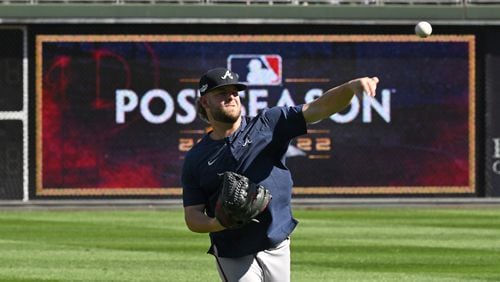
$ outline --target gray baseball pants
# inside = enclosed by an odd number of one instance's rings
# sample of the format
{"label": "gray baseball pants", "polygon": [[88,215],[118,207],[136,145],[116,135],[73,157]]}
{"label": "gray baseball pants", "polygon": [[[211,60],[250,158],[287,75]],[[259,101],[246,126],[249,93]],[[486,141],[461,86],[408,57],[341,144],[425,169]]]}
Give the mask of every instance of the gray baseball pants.
{"label": "gray baseball pants", "polygon": [[256,282],[260,281],[265,282],[290,282],[290,239],[286,239],[276,247],[253,254],[237,258],[224,258],[215,256],[217,267],[221,280],[221,281],[236,282]]}

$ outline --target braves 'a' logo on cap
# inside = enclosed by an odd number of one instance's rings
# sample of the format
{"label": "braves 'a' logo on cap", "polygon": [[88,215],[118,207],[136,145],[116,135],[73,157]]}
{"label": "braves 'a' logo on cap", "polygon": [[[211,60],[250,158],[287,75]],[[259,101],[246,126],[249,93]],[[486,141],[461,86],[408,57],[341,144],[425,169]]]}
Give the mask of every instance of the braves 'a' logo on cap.
{"label": "braves 'a' logo on cap", "polygon": [[235,72],[240,74],[241,82],[247,85],[280,85],[282,81],[282,60],[280,55],[272,54],[233,54],[228,57],[228,68]]}
{"label": "braves 'a' logo on cap", "polygon": [[229,77],[231,79],[233,79],[233,77],[231,73],[231,71],[227,70],[223,76],[222,75],[221,79],[227,79]]}

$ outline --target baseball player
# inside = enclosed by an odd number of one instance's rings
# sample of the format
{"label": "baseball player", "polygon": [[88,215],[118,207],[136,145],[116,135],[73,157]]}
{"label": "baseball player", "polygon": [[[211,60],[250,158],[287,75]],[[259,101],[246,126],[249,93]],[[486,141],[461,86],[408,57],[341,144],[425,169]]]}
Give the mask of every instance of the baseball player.
{"label": "baseball player", "polygon": [[[241,102],[238,92],[246,89],[245,85],[238,82],[238,74],[224,68],[210,69],[199,81],[200,96],[197,101],[197,110],[200,117],[211,125],[212,129],[186,155],[182,173],[183,201],[186,226],[192,231],[200,233],[209,233],[211,244],[208,252],[214,256],[221,281],[290,281],[290,235],[298,223],[291,213],[292,178],[285,162],[285,154],[291,139],[307,133],[307,125],[329,117],[349,105],[353,95],[364,95],[375,96],[378,77],[366,77],[355,79],[325,92],[321,97],[307,104],[290,107],[272,107],[251,118],[241,116]],[[228,214],[223,214],[221,206],[221,176],[227,171],[237,173],[244,176],[254,183],[266,188],[272,196],[270,202],[258,208],[260,212],[245,224],[233,225],[227,220]],[[238,196],[253,194],[245,192]]]}

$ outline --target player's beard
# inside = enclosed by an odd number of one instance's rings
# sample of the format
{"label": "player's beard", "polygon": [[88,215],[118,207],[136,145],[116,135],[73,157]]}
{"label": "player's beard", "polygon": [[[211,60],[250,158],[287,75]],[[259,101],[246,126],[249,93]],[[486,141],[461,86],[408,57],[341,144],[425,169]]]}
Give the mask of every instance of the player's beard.
{"label": "player's beard", "polygon": [[211,112],[212,114],[213,119],[219,122],[226,123],[234,123],[237,121],[241,114],[241,109],[239,106],[238,108],[231,111],[225,110],[220,108],[214,107]]}

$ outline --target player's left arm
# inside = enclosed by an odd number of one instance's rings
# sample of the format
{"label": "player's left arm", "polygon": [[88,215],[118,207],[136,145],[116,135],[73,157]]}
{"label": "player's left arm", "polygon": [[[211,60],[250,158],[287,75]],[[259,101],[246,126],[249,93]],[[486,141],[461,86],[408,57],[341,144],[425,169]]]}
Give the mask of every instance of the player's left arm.
{"label": "player's left arm", "polygon": [[330,116],[342,110],[349,105],[354,95],[362,96],[365,92],[369,97],[374,97],[376,93],[376,87],[379,81],[378,77],[365,77],[361,78],[355,79],[338,86],[327,90],[322,96],[311,102],[304,105],[302,110],[306,123],[313,123],[329,117]]}

